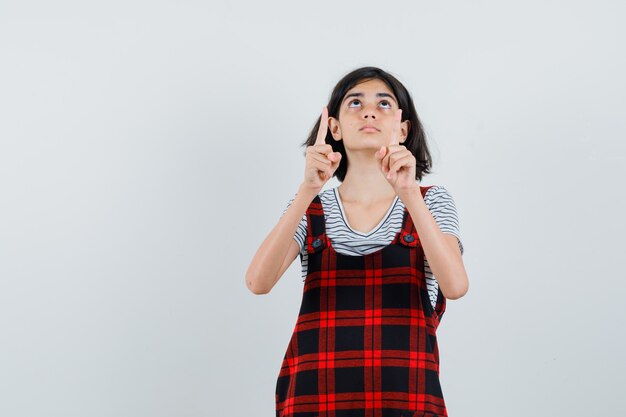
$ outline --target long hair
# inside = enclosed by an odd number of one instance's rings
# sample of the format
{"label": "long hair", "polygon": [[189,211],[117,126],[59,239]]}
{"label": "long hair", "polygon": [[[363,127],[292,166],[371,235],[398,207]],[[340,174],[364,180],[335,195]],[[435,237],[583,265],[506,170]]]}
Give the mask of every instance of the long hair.
{"label": "long hair", "polygon": [[[347,74],[337,83],[332,92],[327,106],[328,110],[328,116],[338,119],[340,106],[347,92],[357,84],[374,79],[380,79],[392,90],[398,102],[399,107],[402,111],[402,121],[409,119],[410,123],[408,135],[403,144],[416,158],[416,179],[421,181],[424,175],[431,172],[432,160],[426,141],[424,129],[419,119],[412,99],[408,91],[400,81],[390,74],[377,67],[368,66],[356,69]],[[340,152],[342,156],[340,163],[334,174],[342,183],[346,175],[349,163],[343,142],[333,140],[332,134],[328,131],[324,142],[331,145],[334,152]],[[321,114],[305,141],[301,144],[305,149],[306,154],[306,147],[314,145],[321,121]]]}

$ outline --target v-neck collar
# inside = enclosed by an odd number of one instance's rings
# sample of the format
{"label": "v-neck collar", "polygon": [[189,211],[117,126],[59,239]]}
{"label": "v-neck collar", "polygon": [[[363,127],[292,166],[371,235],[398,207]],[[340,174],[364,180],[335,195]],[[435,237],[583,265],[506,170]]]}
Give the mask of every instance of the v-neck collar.
{"label": "v-neck collar", "polygon": [[335,197],[339,207],[342,219],[346,226],[353,232],[359,235],[364,236],[369,236],[377,231],[388,218],[397,202],[399,197],[396,195],[389,208],[386,213],[378,224],[368,232],[361,232],[354,229],[349,225],[338,190],[338,187],[333,188]]}

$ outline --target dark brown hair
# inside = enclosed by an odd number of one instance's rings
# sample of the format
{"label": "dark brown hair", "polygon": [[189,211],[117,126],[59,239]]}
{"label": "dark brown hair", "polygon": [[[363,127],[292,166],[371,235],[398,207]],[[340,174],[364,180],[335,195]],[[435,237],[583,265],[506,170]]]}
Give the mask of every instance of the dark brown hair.
{"label": "dark brown hair", "polygon": [[[386,83],[397,99],[399,107],[402,111],[402,121],[409,120],[410,124],[407,138],[402,144],[416,157],[416,180],[422,181],[423,175],[431,172],[432,160],[426,141],[424,130],[416,112],[412,98],[403,84],[390,74],[376,67],[369,66],[356,69],[345,75],[336,85],[333,90],[329,101],[327,105],[329,117],[338,118],[341,103],[346,93],[357,84],[374,79],[379,79]],[[343,155],[340,163],[334,174],[340,182],[344,180],[348,167],[348,161],[343,142],[334,140],[329,130],[325,139],[325,143],[330,144],[335,152],[339,152]],[[301,145],[306,147],[314,145],[321,120],[321,113],[308,137]]]}

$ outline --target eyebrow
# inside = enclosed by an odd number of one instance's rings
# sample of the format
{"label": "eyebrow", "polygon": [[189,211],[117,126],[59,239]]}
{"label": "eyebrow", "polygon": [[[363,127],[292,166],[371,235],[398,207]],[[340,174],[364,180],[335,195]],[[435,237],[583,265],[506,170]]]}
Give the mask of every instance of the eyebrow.
{"label": "eyebrow", "polygon": [[[348,98],[353,97],[362,97],[365,95],[361,92],[357,92],[355,93],[351,93],[346,96],[342,102],[345,102]],[[395,98],[390,94],[382,92],[376,94],[376,97],[387,97],[393,100],[397,105],[397,102]]]}

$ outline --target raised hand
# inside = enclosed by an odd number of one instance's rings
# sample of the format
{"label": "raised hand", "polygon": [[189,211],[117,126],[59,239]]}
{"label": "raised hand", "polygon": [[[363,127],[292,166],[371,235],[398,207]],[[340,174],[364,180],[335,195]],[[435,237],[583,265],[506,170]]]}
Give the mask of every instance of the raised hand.
{"label": "raised hand", "polygon": [[331,144],[326,144],[325,139],[327,135],[328,127],[328,109],[324,105],[322,112],[320,123],[315,143],[306,149],[306,157],[304,185],[318,192],[333,175],[335,171],[338,167],[342,156],[340,152],[333,152]]}
{"label": "raised hand", "polygon": [[394,189],[398,195],[405,192],[413,190],[418,186],[416,182],[416,160],[414,156],[404,145],[400,145],[401,125],[402,110],[398,109],[395,114],[392,132],[387,146],[383,146],[375,153],[376,157],[380,162],[380,169]]}

